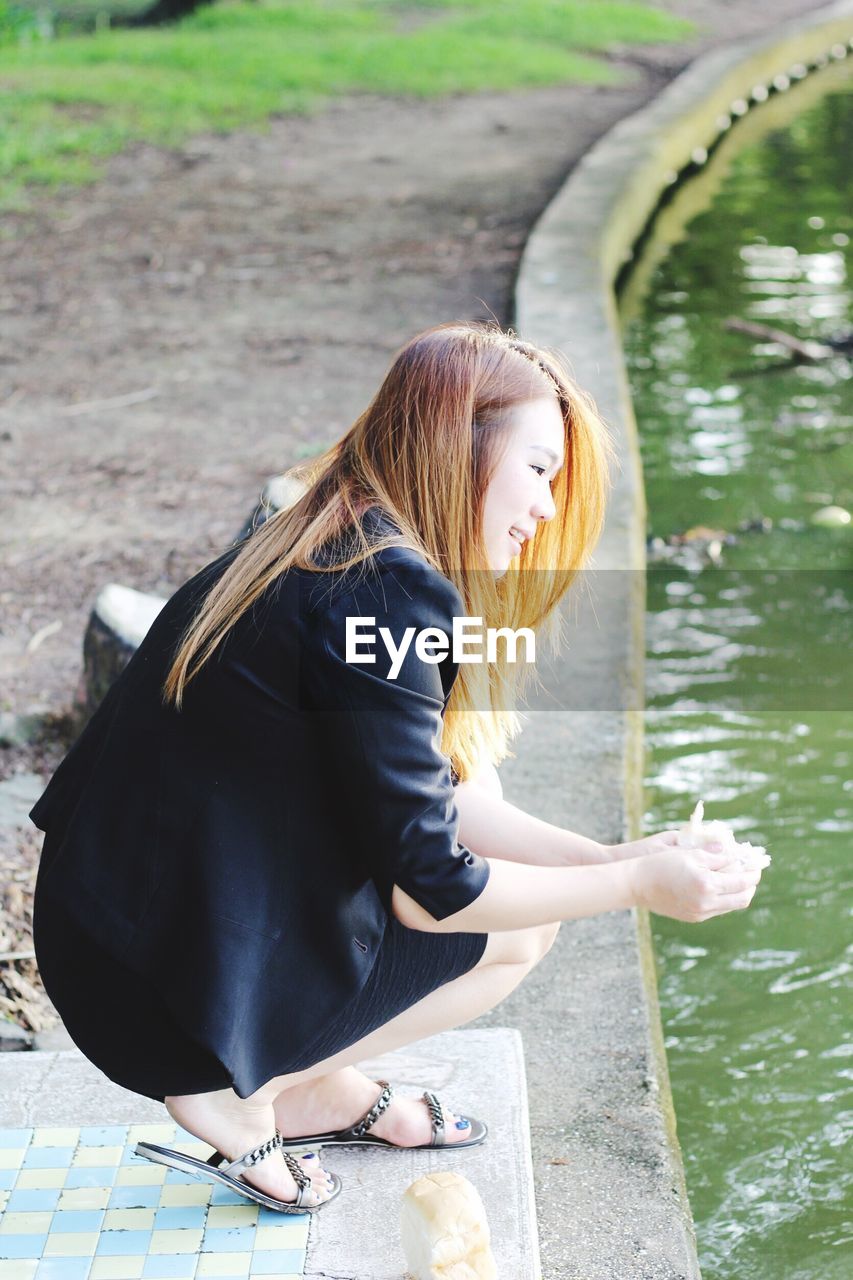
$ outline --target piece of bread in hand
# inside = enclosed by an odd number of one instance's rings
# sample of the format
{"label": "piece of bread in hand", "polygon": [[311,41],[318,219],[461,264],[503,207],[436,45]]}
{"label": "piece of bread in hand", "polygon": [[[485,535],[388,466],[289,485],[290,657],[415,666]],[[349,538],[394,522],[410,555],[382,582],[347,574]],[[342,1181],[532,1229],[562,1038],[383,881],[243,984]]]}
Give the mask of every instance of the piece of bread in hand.
{"label": "piece of bread in hand", "polygon": [[402,1241],[410,1280],[497,1280],[497,1268],[490,1244],[490,1232],[481,1198],[475,1187],[463,1176],[454,1172],[432,1172],[416,1180],[404,1193],[401,1214]]}
{"label": "piece of bread in hand", "polygon": [[722,847],[722,852],[728,855],[733,863],[753,869],[762,870],[770,865],[771,859],[765,848],[760,846],[754,846],[748,841],[738,842],[731,827],[720,821],[704,822],[704,803],[700,800],[696,805],[688,823],[680,828],[677,838],[677,846],[688,848],[704,848],[712,841],[718,841]]}

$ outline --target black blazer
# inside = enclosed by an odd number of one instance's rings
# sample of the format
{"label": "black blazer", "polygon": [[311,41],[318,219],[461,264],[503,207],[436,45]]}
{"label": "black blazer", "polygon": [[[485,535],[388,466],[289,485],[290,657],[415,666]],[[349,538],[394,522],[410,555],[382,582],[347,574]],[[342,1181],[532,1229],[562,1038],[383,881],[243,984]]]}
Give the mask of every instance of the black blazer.
{"label": "black blazer", "polygon": [[[398,677],[390,680],[387,649],[377,642],[375,666],[345,662],[346,616],[372,616],[399,641],[407,627],[439,627],[448,634],[465,607],[454,585],[408,548],[388,548],[354,569],[326,574],[291,568],[241,618],[185,691],[182,712],[162,704],[160,690],[183,628],[238,551],[238,543],[176,590],[29,812],[34,824],[47,833],[36,896],[50,895],[119,960],[150,979],[188,1032],[227,1065],[239,1096],[251,1094],[280,1070],[284,1021],[288,1043],[304,1046],[338,1015],[366,982],[385,928],[395,882],[439,920],[473,902],[488,881],[489,863],[457,842],[458,820],[449,760],[440,750],[442,718],[457,670],[449,656],[436,666],[419,660],[412,644]],[[365,531],[390,527],[374,507],[363,518]]]}

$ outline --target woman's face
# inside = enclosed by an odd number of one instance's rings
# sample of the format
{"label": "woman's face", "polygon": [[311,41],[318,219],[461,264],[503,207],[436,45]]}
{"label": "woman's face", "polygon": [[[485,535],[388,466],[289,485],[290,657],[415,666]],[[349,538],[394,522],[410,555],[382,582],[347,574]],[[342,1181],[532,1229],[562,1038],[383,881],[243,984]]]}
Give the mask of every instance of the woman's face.
{"label": "woman's face", "polygon": [[556,511],[550,487],[564,460],[565,430],[562,412],[556,397],[548,395],[516,406],[513,411],[507,446],[486,492],[483,515],[483,538],[490,567],[499,577],[505,573],[510,563],[520,552],[522,543],[535,535],[540,521],[552,519]]}

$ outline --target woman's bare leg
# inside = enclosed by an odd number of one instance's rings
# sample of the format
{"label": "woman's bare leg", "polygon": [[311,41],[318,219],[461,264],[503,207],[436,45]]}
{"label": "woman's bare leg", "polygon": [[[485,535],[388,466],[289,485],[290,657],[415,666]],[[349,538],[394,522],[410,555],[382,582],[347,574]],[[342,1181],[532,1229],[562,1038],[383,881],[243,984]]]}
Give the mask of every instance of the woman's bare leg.
{"label": "woman's bare leg", "polygon": [[[490,934],[482,958],[472,970],[440,988],[348,1048],[304,1070],[272,1079],[248,1099],[241,1099],[231,1090],[165,1098],[168,1113],[181,1125],[233,1159],[270,1137],[277,1127],[288,1137],[352,1125],[377,1099],[377,1085],[355,1069],[354,1063],[385,1053],[442,1030],[454,1028],[486,1012],[508,996],[549,949],[560,926],[556,925]],[[404,1147],[429,1141],[431,1130],[427,1109],[421,1101],[396,1095],[391,1105],[371,1129],[374,1134]],[[255,1185],[280,1199],[293,1200],[297,1190],[279,1152],[243,1175]],[[325,1172],[314,1158],[305,1164],[311,1170],[318,1201],[326,1197]],[[457,1116],[447,1112],[447,1141],[467,1136],[454,1127]]]}
{"label": "woman's bare leg", "polygon": [[[483,957],[475,968],[444,985],[351,1046],[301,1072],[269,1082],[263,1089],[281,1088],[273,1104],[279,1131],[290,1138],[349,1127],[373,1105],[379,1095],[376,1083],[354,1067],[356,1063],[391,1051],[433,1034],[462,1025],[496,1006],[516,987],[551,947],[558,925],[489,935]],[[371,1127],[371,1133],[399,1146],[411,1146],[429,1142],[432,1130],[428,1111],[422,1100],[395,1094],[392,1104]],[[455,1127],[463,1118],[445,1108],[446,1142],[466,1139],[468,1126]]]}

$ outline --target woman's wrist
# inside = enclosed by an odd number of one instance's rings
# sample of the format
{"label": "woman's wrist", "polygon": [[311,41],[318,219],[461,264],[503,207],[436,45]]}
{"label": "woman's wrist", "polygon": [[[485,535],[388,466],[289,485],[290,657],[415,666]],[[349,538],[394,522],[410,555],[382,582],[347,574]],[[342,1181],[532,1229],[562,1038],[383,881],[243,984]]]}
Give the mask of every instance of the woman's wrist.
{"label": "woman's wrist", "polygon": [[594,865],[615,861],[612,848],[592,839],[565,829],[556,829],[555,844],[556,861],[558,865],[567,866]]}

